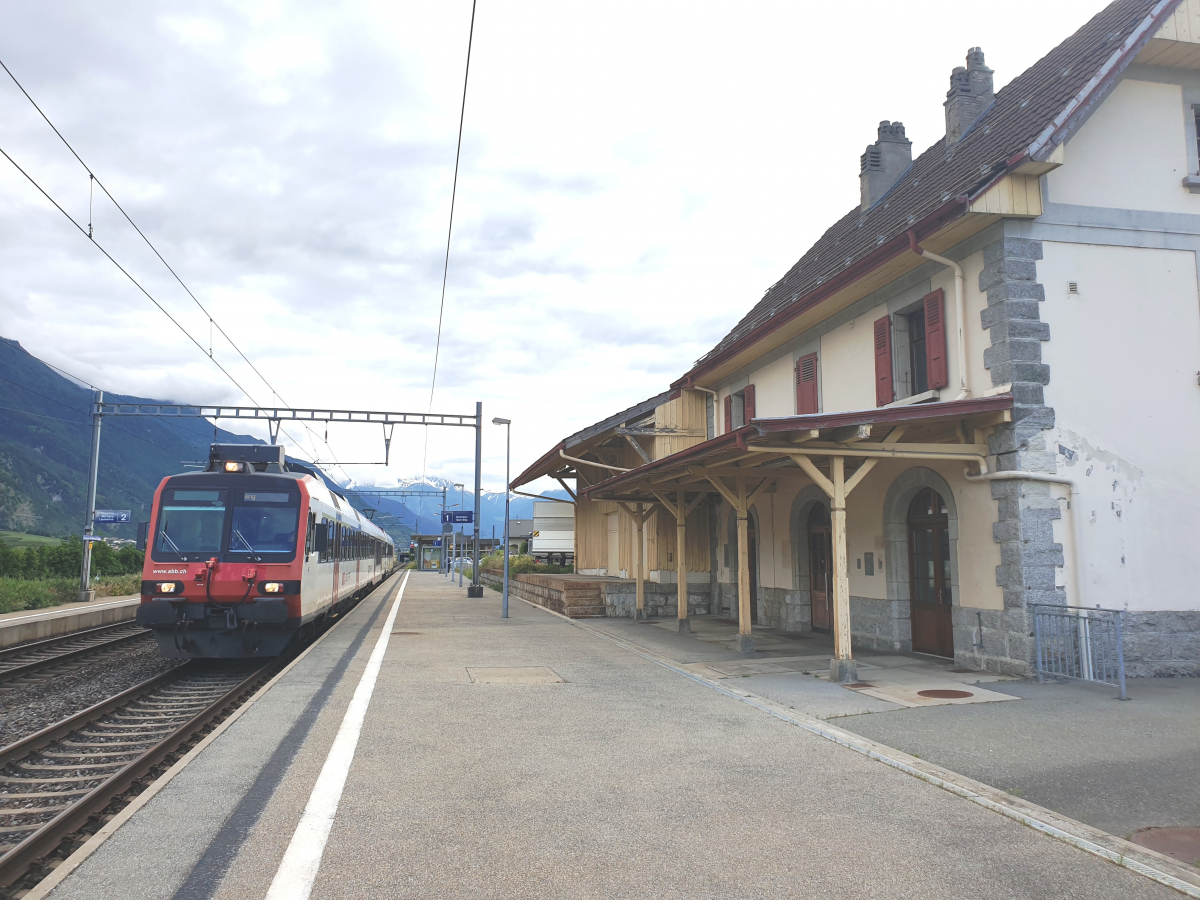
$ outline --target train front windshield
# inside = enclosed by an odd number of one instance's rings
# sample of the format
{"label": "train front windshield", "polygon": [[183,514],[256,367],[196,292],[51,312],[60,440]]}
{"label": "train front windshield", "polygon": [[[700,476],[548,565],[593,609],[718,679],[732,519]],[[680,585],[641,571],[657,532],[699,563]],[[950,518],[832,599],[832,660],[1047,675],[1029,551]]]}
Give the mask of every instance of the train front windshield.
{"label": "train front windshield", "polygon": [[296,551],[298,535],[298,496],[287,492],[238,491],[236,504],[233,511],[231,534],[228,548],[231,554],[263,555],[292,554]]}
{"label": "train front windshield", "polygon": [[155,559],[199,559],[219,552],[222,548],[227,502],[227,492],[223,490],[189,490],[177,489],[164,492],[154,550]]}
{"label": "train front windshield", "polygon": [[163,492],[161,509],[151,557],[157,562],[198,561],[216,557],[233,562],[289,562],[295,558],[298,542],[300,495],[289,491],[262,491],[239,489],[199,489],[169,488]]}

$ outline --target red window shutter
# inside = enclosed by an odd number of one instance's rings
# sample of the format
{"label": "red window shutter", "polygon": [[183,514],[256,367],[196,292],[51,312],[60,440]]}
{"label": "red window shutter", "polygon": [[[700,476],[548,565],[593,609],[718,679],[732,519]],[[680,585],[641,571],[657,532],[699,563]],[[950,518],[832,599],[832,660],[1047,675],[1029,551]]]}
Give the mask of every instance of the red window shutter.
{"label": "red window shutter", "polygon": [[877,407],[885,406],[895,400],[894,391],[890,316],[885,316],[874,322],[874,351],[876,398]]}
{"label": "red window shutter", "polygon": [[938,289],[924,298],[928,384],[931,390],[948,386],[947,340],[944,319],[944,295],[942,290]]}
{"label": "red window shutter", "polygon": [[756,417],[755,386],[751,384],[744,389],[744,424],[748,424],[752,419]]}
{"label": "red window shutter", "polygon": [[724,432],[728,433],[733,430],[732,413],[732,395],[727,395],[724,399],[724,405],[723,409],[724,417]]}
{"label": "red window shutter", "polygon": [[796,406],[798,415],[818,414],[818,355],[814,353],[801,357],[796,363]]}

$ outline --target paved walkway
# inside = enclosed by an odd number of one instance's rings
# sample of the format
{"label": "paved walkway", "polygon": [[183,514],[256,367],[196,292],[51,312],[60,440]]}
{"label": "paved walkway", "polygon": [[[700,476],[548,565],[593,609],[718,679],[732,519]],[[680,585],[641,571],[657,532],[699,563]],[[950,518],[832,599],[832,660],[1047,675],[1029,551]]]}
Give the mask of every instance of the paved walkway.
{"label": "paved walkway", "polygon": [[[1168,898],[1174,892],[727,697],[540,609],[514,601],[508,621],[499,619],[497,594],[470,601],[436,574],[414,573],[408,583],[311,893],[317,899],[410,897],[945,898]],[[53,898],[264,898],[327,758],[386,614],[382,590],[366,601],[64,882]]]}

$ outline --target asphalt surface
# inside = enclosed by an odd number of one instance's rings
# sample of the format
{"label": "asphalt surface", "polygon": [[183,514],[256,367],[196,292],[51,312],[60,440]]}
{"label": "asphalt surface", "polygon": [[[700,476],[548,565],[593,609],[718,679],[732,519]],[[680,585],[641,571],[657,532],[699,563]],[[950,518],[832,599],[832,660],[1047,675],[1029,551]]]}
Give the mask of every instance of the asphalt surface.
{"label": "asphalt surface", "polygon": [[1023,698],[1020,702],[934,707],[832,719],[834,724],[943,766],[1119,836],[1152,826],[1200,827],[1200,678],[1129,679],[1129,701],[1118,701],[1116,688],[1073,682],[1039,684],[1035,681],[988,683],[987,689]]}
{"label": "asphalt surface", "polygon": [[[727,697],[543,611],[514,601],[510,620],[500,620],[496,594],[472,601],[435,574],[414,573],[408,584],[312,895],[313,899],[466,897],[891,898],[1167,898],[1176,893]],[[382,621],[382,596],[370,600],[217,740],[51,895],[55,898],[263,897],[303,810]],[[475,684],[468,668],[549,667],[564,683]]]}

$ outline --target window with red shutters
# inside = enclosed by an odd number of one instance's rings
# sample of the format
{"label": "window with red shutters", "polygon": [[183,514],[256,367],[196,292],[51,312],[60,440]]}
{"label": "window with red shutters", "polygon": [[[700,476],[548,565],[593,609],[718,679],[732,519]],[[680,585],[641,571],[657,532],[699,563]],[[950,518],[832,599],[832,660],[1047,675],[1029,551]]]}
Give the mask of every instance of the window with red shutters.
{"label": "window with red shutters", "polygon": [[796,383],[796,407],[798,415],[818,414],[818,355],[814,353],[798,358],[795,369]]}
{"label": "window with red shutters", "polygon": [[724,432],[728,433],[733,430],[732,413],[732,395],[727,395],[724,399],[723,413],[724,415]]}
{"label": "window with red shutters", "polygon": [[744,389],[743,396],[743,424],[748,424],[756,415],[755,386],[751,384]]}
{"label": "window with red shutters", "polygon": [[930,390],[947,386],[948,380],[947,339],[944,318],[944,293],[939,289],[924,297],[924,308],[928,385]]}
{"label": "window with red shutters", "polygon": [[891,326],[890,316],[886,316],[874,322],[874,352],[876,399],[877,407],[884,406],[894,401]]}

